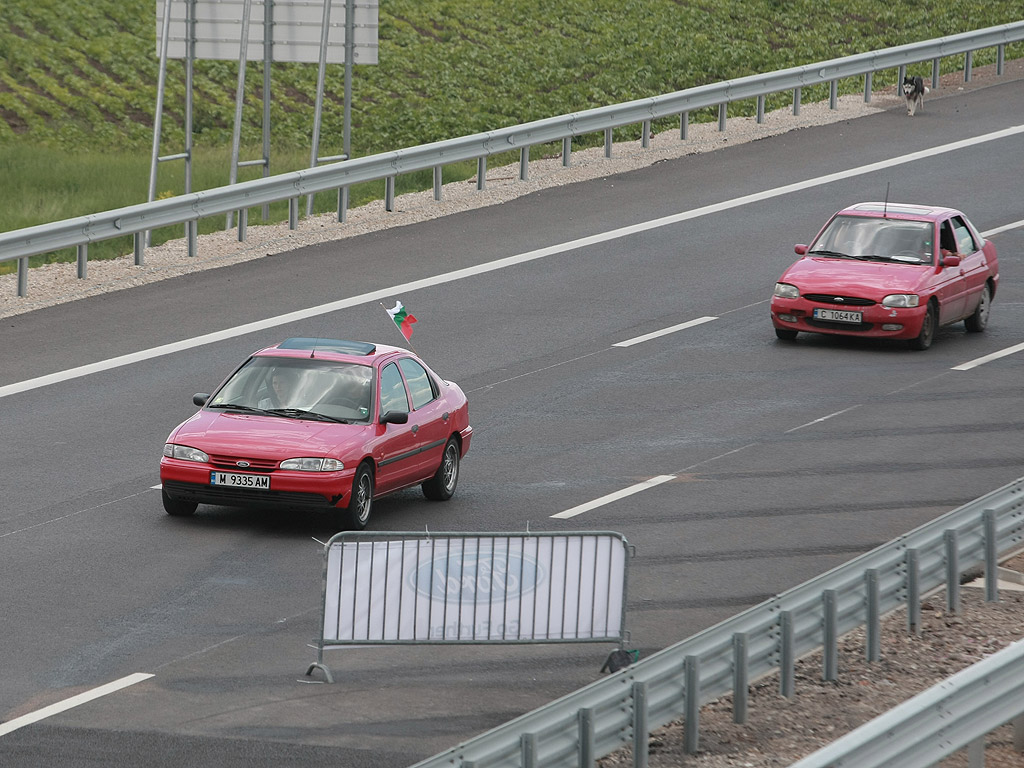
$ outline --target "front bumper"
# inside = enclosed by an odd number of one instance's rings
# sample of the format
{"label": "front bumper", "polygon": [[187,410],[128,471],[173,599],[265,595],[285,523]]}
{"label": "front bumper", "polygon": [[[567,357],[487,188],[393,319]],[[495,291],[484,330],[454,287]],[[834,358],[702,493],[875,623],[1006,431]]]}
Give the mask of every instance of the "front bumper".
{"label": "front bumper", "polygon": [[876,338],[903,339],[916,338],[920,333],[927,306],[923,304],[913,308],[891,308],[876,304],[868,306],[850,306],[850,310],[862,312],[862,323],[852,323],[818,320],[814,318],[814,308],[837,310],[837,305],[817,303],[803,298],[789,299],[773,297],[771,304],[771,318],[775,328],[800,332]]}
{"label": "front bumper", "polygon": [[211,472],[226,470],[209,464],[182,461],[165,457],[160,462],[160,476],[164,492],[173,499],[189,502],[223,506],[307,509],[343,509],[348,507],[355,471],[347,469],[337,472],[316,473],[278,470],[268,473],[270,477],[270,490],[210,485]]}

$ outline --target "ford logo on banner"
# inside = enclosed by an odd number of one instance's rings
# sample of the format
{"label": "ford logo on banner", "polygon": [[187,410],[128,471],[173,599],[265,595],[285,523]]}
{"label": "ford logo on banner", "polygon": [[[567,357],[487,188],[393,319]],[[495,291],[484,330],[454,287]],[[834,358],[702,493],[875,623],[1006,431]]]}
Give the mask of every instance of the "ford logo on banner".
{"label": "ford logo on banner", "polygon": [[473,552],[451,551],[446,555],[422,564],[408,575],[409,586],[425,597],[450,602],[467,602],[486,603],[516,599],[534,591],[544,579],[543,570],[535,558],[521,554],[502,551],[494,552]]}

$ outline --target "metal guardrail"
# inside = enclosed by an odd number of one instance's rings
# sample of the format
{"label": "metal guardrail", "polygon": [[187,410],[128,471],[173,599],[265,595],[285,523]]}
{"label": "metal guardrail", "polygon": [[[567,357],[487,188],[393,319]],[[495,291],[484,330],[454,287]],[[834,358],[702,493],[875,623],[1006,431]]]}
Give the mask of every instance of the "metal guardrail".
{"label": "metal guardrail", "polygon": [[[961,671],[794,764],[790,768],[839,768],[844,765],[862,768],[884,768],[897,765],[901,768],[929,768],[954,752],[975,742],[992,730],[1024,714],[1024,641],[1020,641]],[[972,761],[971,765],[983,765],[985,761]]]}
{"label": "metal guardrail", "polygon": [[987,601],[997,600],[998,556],[1019,549],[1024,541],[1024,477],[994,491],[849,562],[575,692],[413,766],[417,768],[573,768],[593,765],[594,760],[632,743],[635,766],[645,766],[649,731],[682,717],[685,721],[685,751],[697,753],[700,706],[732,693],[735,722],[745,722],[748,685],[753,681],[778,672],[782,696],[793,696],[795,660],[814,651],[823,650],[823,679],[837,679],[839,637],[864,625],[868,661],[880,659],[880,618],[903,606],[907,609],[908,628],[919,629],[921,596],[945,584],[949,610],[958,610],[961,573],[984,566]]}
{"label": "metal guardrail", "polygon": [[248,209],[288,199],[290,227],[297,228],[299,197],[327,191],[339,190],[338,222],[344,222],[348,186],[363,182],[385,180],[385,208],[393,210],[394,180],[398,174],[434,169],[434,199],[441,199],[442,166],[469,160],[478,160],[478,189],[484,188],[487,157],[511,151],[520,151],[520,179],[527,179],[530,146],[562,141],[564,165],[569,165],[571,137],[604,131],[606,157],[611,155],[612,129],[643,123],[643,146],[647,147],[651,120],[680,115],[681,139],[685,139],[689,111],[718,106],[720,130],[725,130],[727,103],[758,98],[758,120],[762,120],[765,95],[792,90],[794,95],[793,109],[798,114],[802,88],[831,82],[831,106],[835,108],[838,80],[862,75],[865,80],[865,102],[870,100],[871,75],[877,71],[906,66],[932,59],[934,84],[938,83],[940,58],[965,54],[964,77],[970,80],[973,51],[997,47],[997,73],[1002,75],[1005,45],[1024,40],[1024,21],[911,44],[687,89],[669,94],[535,121],[525,124],[346,161],[27,228],[0,233],[0,261],[18,259],[18,296],[27,295],[28,257],[74,247],[78,248],[78,276],[86,278],[89,243],[134,234],[135,263],[143,265],[146,232],[160,227],[185,224],[189,256],[195,256],[197,220],[239,211],[239,240],[244,240]]}

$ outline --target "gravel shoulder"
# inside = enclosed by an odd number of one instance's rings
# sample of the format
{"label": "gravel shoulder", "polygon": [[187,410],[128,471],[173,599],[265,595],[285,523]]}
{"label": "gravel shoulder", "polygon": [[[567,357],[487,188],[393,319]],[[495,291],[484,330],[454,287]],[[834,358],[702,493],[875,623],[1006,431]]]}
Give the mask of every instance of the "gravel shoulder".
{"label": "gravel shoulder", "polygon": [[[485,189],[478,192],[475,179],[443,185],[442,201],[434,201],[432,190],[397,196],[392,212],[387,212],[382,200],[347,211],[345,223],[339,224],[334,213],[302,218],[294,231],[286,223],[248,226],[246,242],[238,242],[236,229],[199,236],[196,257],[188,258],[184,237],[145,250],[144,265],[136,266],[131,253],[117,259],[89,261],[86,278],[79,280],[74,264],[49,264],[29,270],[27,296],[17,297],[17,274],[0,275],[0,318],[22,314],[53,305],[130,288],[194,272],[221,267],[293,250],[299,247],[338,240],[504,202],[541,189],[598,178],[646,167],[664,160],[713,151],[803,128],[850,120],[888,110],[903,110],[903,100],[892,87],[874,92],[868,104],[860,93],[841,97],[833,111],[826,102],[801,104],[800,115],[793,115],[790,107],[767,113],[759,125],[754,118],[730,117],[725,132],[718,131],[717,123],[690,124],[685,141],[680,140],[678,129],[655,134],[647,149],[637,142],[615,144],[612,158],[605,158],[602,146],[572,153],[570,168],[563,168],[560,155],[530,163],[528,181],[518,181],[518,166],[488,168]],[[1003,76],[996,77],[994,66],[973,69],[971,83],[964,83],[962,72],[944,76],[941,89],[928,98],[939,98],[1024,77],[1024,60],[1006,61]]]}

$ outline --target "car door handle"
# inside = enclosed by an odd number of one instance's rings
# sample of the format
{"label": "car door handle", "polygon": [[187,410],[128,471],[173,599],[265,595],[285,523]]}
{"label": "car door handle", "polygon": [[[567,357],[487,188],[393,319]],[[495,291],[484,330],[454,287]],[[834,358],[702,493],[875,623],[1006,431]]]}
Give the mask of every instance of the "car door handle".
{"label": "car door handle", "polygon": [[446,412],[442,414],[442,421],[447,422],[449,419],[449,412]]}
{"label": "car door handle", "polygon": [[414,434],[418,432],[419,426],[418,424],[414,424],[411,428],[411,432]]}

